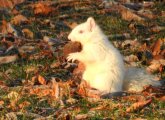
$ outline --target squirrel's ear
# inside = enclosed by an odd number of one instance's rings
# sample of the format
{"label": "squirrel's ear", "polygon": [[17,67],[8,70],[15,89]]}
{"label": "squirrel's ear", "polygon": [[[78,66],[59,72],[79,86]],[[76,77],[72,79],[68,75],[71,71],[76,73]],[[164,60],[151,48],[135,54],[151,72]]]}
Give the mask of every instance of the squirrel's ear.
{"label": "squirrel's ear", "polygon": [[90,17],[87,19],[88,28],[91,33],[96,25],[94,18]]}

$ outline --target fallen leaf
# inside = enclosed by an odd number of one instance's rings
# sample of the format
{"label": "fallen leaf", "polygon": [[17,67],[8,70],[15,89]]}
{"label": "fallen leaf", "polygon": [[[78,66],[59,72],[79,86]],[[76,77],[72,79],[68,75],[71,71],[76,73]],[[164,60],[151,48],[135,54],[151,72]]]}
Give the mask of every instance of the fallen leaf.
{"label": "fallen leaf", "polygon": [[161,16],[164,17],[165,17],[165,11],[161,11]]}
{"label": "fallen leaf", "polygon": [[15,110],[17,106],[16,105],[16,104],[21,97],[20,98],[20,94],[14,91],[11,91],[7,96],[8,100],[9,98],[10,103],[8,107],[12,109],[13,110]]}
{"label": "fallen leaf", "polygon": [[10,55],[12,56],[8,56],[0,57],[0,64],[4,64],[16,61],[18,59],[18,55]]}
{"label": "fallen leaf", "polygon": [[121,9],[121,13],[122,19],[129,21],[132,21],[133,20],[141,22],[145,20],[145,19],[136,14],[133,10],[129,9],[125,8],[127,7],[121,6],[120,5]]}
{"label": "fallen leaf", "polygon": [[162,50],[160,54],[165,57],[165,49],[163,50]]}
{"label": "fallen leaf", "polygon": [[14,36],[18,36],[17,32],[11,24],[4,20],[2,20],[2,24],[1,28],[2,30],[0,31],[4,34],[13,34]]}
{"label": "fallen leaf", "polygon": [[66,21],[64,21],[64,22],[68,27],[72,29],[75,28],[78,24],[75,22],[70,23]]}
{"label": "fallen leaf", "polygon": [[121,99],[123,99],[127,101],[134,101],[135,102],[140,101],[144,101],[145,99],[146,98],[142,95],[128,95],[130,96],[125,96]]}
{"label": "fallen leaf", "polygon": [[159,69],[162,65],[165,66],[165,60],[163,59],[159,59],[157,60],[153,60],[151,61],[151,65],[150,65],[145,69],[149,72],[152,73],[158,71],[159,71]]}
{"label": "fallen leaf", "polygon": [[24,102],[18,105],[20,109],[25,108],[23,107],[28,107],[30,104],[30,102],[26,101],[24,101]]}
{"label": "fallen leaf", "polygon": [[59,62],[54,62],[49,66],[52,68],[59,68],[61,65],[61,63]]}
{"label": "fallen leaf", "polygon": [[164,56],[162,55],[155,55],[154,58],[154,60],[157,60],[164,59]]}
{"label": "fallen leaf", "polygon": [[98,90],[92,89],[86,81],[82,81],[78,89],[78,94],[82,96],[83,97],[87,97],[100,99],[101,97],[101,92]]}
{"label": "fallen leaf", "polygon": [[152,100],[153,99],[149,99],[149,100],[137,102],[133,104],[128,108],[127,107],[126,112],[134,112],[142,109],[146,106],[150,104],[151,104]]}
{"label": "fallen leaf", "polygon": [[40,84],[45,85],[46,85],[46,81],[45,78],[40,75],[38,75],[38,80]]}
{"label": "fallen leaf", "polygon": [[14,91],[10,92],[7,96],[10,100],[14,101],[18,101],[20,98],[20,96],[17,92]]}
{"label": "fallen leaf", "polygon": [[16,15],[13,19],[12,17],[11,23],[15,25],[20,25],[22,23],[28,23],[29,21],[26,17],[20,14],[18,15]]}
{"label": "fallen leaf", "polygon": [[135,62],[139,61],[137,56],[135,55],[128,55],[130,56],[125,56],[124,59],[125,61],[130,62]]}
{"label": "fallen leaf", "polygon": [[163,101],[165,102],[165,96],[161,96],[163,97],[158,98],[158,100]]}
{"label": "fallen leaf", "polygon": [[19,11],[15,8],[13,8],[11,12],[12,12],[13,15],[18,15],[19,13]]}
{"label": "fallen leaf", "polygon": [[38,67],[36,66],[28,66],[25,70],[26,74],[33,73],[37,73],[38,71]]}
{"label": "fallen leaf", "polygon": [[4,101],[2,100],[0,100],[0,106],[4,105]]}
{"label": "fallen leaf", "polygon": [[42,88],[34,88],[30,89],[30,92],[28,93],[32,94],[36,94],[36,95],[40,93],[41,89]]}
{"label": "fallen leaf", "polygon": [[12,1],[9,0],[5,1],[7,0],[1,0],[0,3],[1,1],[0,8],[8,8],[12,9],[14,6],[12,2]]}
{"label": "fallen leaf", "polygon": [[79,62],[78,65],[78,67],[74,69],[73,74],[81,74],[82,76],[82,74],[85,70],[85,65],[81,62]]}
{"label": "fallen leaf", "polygon": [[52,79],[51,82],[52,83],[51,86],[52,90],[52,94],[51,95],[56,98],[59,98],[60,94],[60,91],[59,86],[55,79]]}
{"label": "fallen leaf", "polygon": [[14,6],[21,3],[25,1],[26,0],[0,0],[0,4],[1,2],[0,7],[1,8],[10,8],[10,9],[14,8]]}
{"label": "fallen leaf", "polygon": [[150,8],[154,6],[156,4],[152,1],[143,1],[143,5],[142,3],[143,7],[148,8]]}
{"label": "fallen leaf", "polygon": [[151,19],[155,19],[156,17],[157,16],[153,14],[152,11],[144,9],[143,9],[139,11],[138,10],[138,14],[147,18]]}
{"label": "fallen leaf", "polygon": [[48,45],[52,46],[53,45],[57,45],[57,46],[61,44],[63,42],[57,39],[48,37],[49,36],[44,36],[43,39],[43,41],[47,43]]}
{"label": "fallen leaf", "polygon": [[12,112],[8,112],[10,113],[5,114],[6,119],[9,120],[18,120],[16,113]]}
{"label": "fallen leaf", "polygon": [[75,120],[80,120],[87,119],[88,118],[88,114],[79,114],[75,116]]}
{"label": "fallen leaf", "polygon": [[24,35],[26,38],[30,38],[33,39],[34,37],[34,33],[30,30],[26,28],[25,27],[22,31]]}
{"label": "fallen leaf", "polygon": [[43,3],[38,3],[34,5],[34,14],[37,15],[46,15],[50,14],[53,10],[53,8]]}
{"label": "fallen leaf", "polygon": [[152,54],[154,55],[158,55],[160,52],[161,51],[162,39],[158,39],[155,43],[152,50]]}
{"label": "fallen leaf", "polygon": [[53,91],[52,89],[44,89],[40,91],[39,96],[41,97],[49,95],[52,95]]}
{"label": "fallen leaf", "polygon": [[146,120],[148,119],[142,118],[136,118],[133,120]]}
{"label": "fallen leaf", "polygon": [[151,32],[153,32],[157,33],[163,30],[165,30],[165,27],[156,25],[156,26],[151,27]]}
{"label": "fallen leaf", "polygon": [[157,87],[151,86],[153,85],[147,85],[149,86],[145,86],[143,91],[142,92],[145,96],[147,92],[148,96],[149,94],[154,93],[164,93],[165,91],[165,90],[163,90]]}
{"label": "fallen leaf", "polygon": [[107,107],[103,105],[100,105],[96,107],[90,109],[90,111],[101,110],[103,110]]}

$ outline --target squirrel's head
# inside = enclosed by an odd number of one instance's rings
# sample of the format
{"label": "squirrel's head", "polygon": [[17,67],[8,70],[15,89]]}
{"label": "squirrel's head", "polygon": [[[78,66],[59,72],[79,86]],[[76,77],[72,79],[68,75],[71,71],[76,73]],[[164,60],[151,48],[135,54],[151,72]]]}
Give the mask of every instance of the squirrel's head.
{"label": "squirrel's head", "polygon": [[86,22],[85,22],[81,24],[80,24],[74,28],[71,32],[68,37],[69,40],[73,41],[77,41],[81,43],[86,43],[89,39],[90,41],[90,38],[95,29],[96,25],[96,24],[95,20],[91,17],[89,17]]}

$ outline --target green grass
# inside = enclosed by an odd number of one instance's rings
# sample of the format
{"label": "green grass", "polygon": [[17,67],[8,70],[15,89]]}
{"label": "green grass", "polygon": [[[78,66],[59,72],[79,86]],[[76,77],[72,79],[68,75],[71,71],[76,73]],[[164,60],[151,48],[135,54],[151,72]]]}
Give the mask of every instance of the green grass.
{"label": "green grass", "polygon": [[[61,101],[58,99],[54,99],[48,96],[40,97],[36,95],[31,95],[27,93],[23,94],[21,91],[24,85],[22,82],[24,80],[30,79],[37,74],[41,75],[49,81],[53,77],[58,78],[65,81],[70,77],[69,71],[63,68],[50,68],[50,66],[53,62],[57,56],[54,56],[52,59],[46,58],[38,60],[23,60],[19,59],[17,62],[6,64],[0,66],[0,80],[5,82],[5,84],[10,88],[4,89],[0,89],[0,100],[3,100],[4,102],[3,108],[0,108],[0,117],[2,118],[8,113],[12,111],[16,112],[25,111],[38,114],[44,116],[48,116],[53,114],[62,109],[58,114],[53,116],[54,118],[64,114],[68,114],[73,119],[78,114],[90,114],[89,120],[112,119],[126,120],[130,119],[143,118],[149,120],[161,120],[165,119],[165,102],[160,101],[153,98],[153,102],[148,106],[136,112],[128,113],[126,111],[127,108],[136,102],[134,101],[123,100],[122,97],[117,99],[104,99],[95,102],[91,102],[86,98],[75,97],[75,95],[71,94],[70,87],[66,88],[65,95],[60,96]],[[96,12],[96,10],[101,10],[101,8],[98,8],[94,5],[90,5],[89,9],[79,9],[79,7],[75,7],[63,8],[59,10],[59,13],[53,14],[49,16],[35,16],[32,9],[28,9],[26,5],[30,5],[27,2],[26,4],[22,4],[17,8],[20,12],[28,18],[35,17],[35,20],[28,24],[24,24],[15,26],[19,32],[24,28],[30,29],[35,35],[34,39],[42,39],[45,35],[62,40],[67,40],[67,35],[71,30],[67,26],[62,23],[66,21],[80,23],[85,21],[89,16],[93,16],[104,32],[108,37],[112,35],[127,33],[129,33],[131,37],[130,39],[135,40],[133,39],[137,38],[141,41],[153,35],[155,40],[165,37],[164,31],[157,33],[146,32],[144,28],[150,27],[150,25],[155,24],[165,27],[165,18],[159,17],[153,20],[150,20],[145,23],[135,22],[135,24],[140,33],[133,33],[128,27],[130,22],[121,19],[120,15],[116,13],[109,13],[101,14]],[[12,91],[15,91],[21,95],[21,97],[16,104],[16,110],[12,110],[9,106],[11,101],[6,95]],[[153,8],[154,12],[158,12],[159,13],[163,10],[165,10],[164,4],[157,3]],[[38,69],[38,73],[33,73],[35,72],[28,73],[28,78],[26,71],[29,67],[34,67]],[[29,117],[24,114],[16,116],[21,120],[28,120],[33,119],[33,117]],[[21,109],[17,108],[19,104],[24,103],[22,102],[27,101],[31,104],[26,107]],[[43,24],[45,19],[49,19],[55,26],[55,28],[51,28],[50,25]],[[73,104],[67,103],[68,98],[69,99],[73,97],[77,101]],[[5,20],[10,21],[13,15],[3,15]],[[105,109],[95,110],[90,109],[95,108],[99,106],[105,106]],[[111,37],[110,40],[114,41],[119,39],[116,37]],[[62,15],[69,15],[64,19],[58,17]],[[137,52],[135,51],[130,51],[129,49],[129,54]],[[126,56],[127,52],[122,51]],[[41,30],[47,31],[42,33]],[[49,107],[51,109],[45,109]],[[63,101],[64,105],[61,103]],[[0,20],[2,20],[1,16]]]}

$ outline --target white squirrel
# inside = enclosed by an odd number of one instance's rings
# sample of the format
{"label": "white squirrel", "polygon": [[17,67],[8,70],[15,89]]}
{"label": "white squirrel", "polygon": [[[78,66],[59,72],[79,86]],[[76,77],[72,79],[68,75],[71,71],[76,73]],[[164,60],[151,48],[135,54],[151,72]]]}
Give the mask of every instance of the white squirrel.
{"label": "white squirrel", "polygon": [[77,60],[82,62],[85,66],[85,70],[82,76],[82,79],[86,81],[90,86],[91,87],[97,89],[103,93],[104,94],[106,94],[116,92],[120,92],[124,90],[129,91],[141,91],[145,85],[149,85],[150,84],[154,86],[158,86],[161,85],[160,82],[154,80],[154,75],[147,74],[144,70],[136,68],[131,68],[127,70],[126,69],[124,65],[123,58],[119,51],[111,44],[106,35],[105,35],[92,17],[89,17],[86,22],[80,24],[74,28],[71,32],[68,37],[69,40],[74,41],[80,42],[82,46],[82,50],[80,52],[70,53],[67,58],[68,61],[73,61]]}

